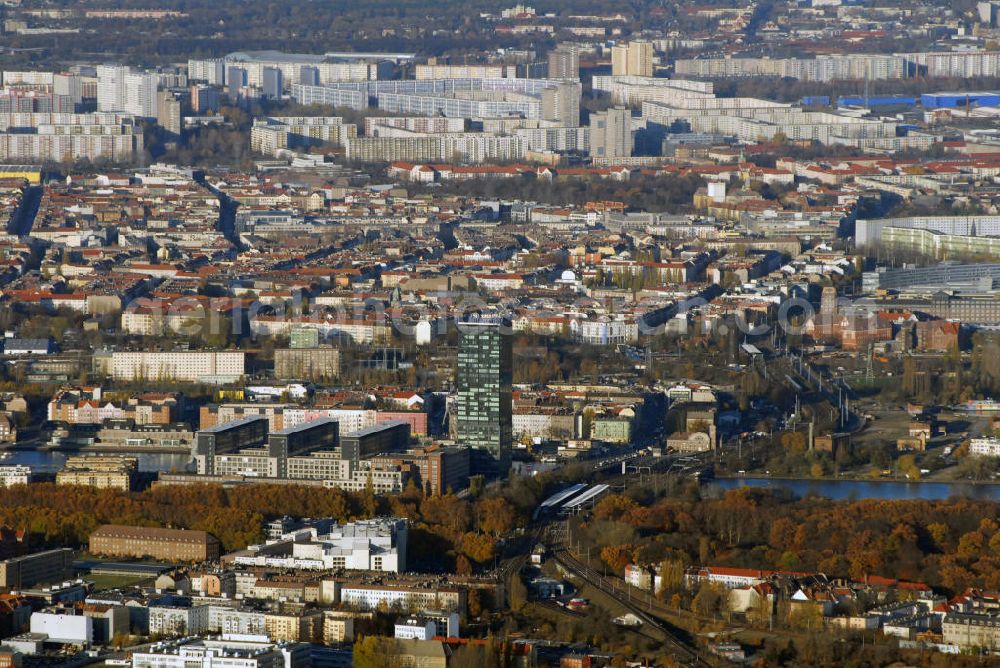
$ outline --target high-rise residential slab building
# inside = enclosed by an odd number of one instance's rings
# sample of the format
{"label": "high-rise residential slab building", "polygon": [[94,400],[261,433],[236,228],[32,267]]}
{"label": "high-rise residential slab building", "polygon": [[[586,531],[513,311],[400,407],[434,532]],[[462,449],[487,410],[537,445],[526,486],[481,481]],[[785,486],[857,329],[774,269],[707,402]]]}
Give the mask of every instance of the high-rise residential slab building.
{"label": "high-rise residential slab building", "polygon": [[581,88],[579,83],[561,83],[552,87],[544,89],[541,94],[542,102],[542,116],[544,120],[556,121],[565,127],[579,127]]}
{"label": "high-rise residential slab building", "polygon": [[241,89],[248,85],[248,81],[247,72],[244,68],[236,66],[229,66],[226,70],[226,81],[227,91],[231,100],[235,100],[239,98]]}
{"label": "high-rise residential slab building", "polygon": [[272,67],[264,67],[262,73],[262,88],[264,97],[274,99],[280,98],[282,93],[284,79],[282,70]]}
{"label": "high-rise residential slab building", "polygon": [[60,96],[68,96],[74,104],[79,104],[82,100],[83,95],[82,93],[83,87],[81,77],[77,74],[69,73],[53,74],[53,94]]}
{"label": "high-rise residential slab building", "polygon": [[239,351],[124,351],[105,352],[95,353],[94,366],[95,372],[108,375],[118,380],[129,380],[225,383],[235,382],[244,375],[245,352]]}
{"label": "high-rise residential slab building", "polygon": [[225,76],[226,62],[220,58],[204,60],[191,59],[188,63],[188,77],[190,81],[206,82],[210,85],[215,85],[222,86],[225,82]]}
{"label": "high-rise residential slab building", "polygon": [[321,80],[319,68],[315,66],[310,66],[306,65],[299,68],[299,83],[303,84],[303,85],[316,86],[320,85]]}
{"label": "high-rise residential slab building", "polygon": [[615,107],[605,111],[591,114],[590,121],[590,156],[596,158],[616,158],[631,157],[633,149],[633,139],[631,123],[631,113],[629,109],[622,107]]}
{"label": "high-rise residential slab building", "polygon": [[651,42],[645,41],[635,41],[612,47],[612,74],[618,76],[626,75],[648,77],[653,77],[653,46]]}
{"label": "high-rise residential slab building", "polygon": [[463,322],[457,361],[458,400],[456,414],[456,436],[459,443],[471,447],[473,473],[483,473],[493,476],[503,476],[510,468],[512,441],[512,343],[510,335],[499,321]]}
{"label": "high-rise residential slab building", "polygon": [[191,100],[191,107],[195,114],[199,114],[217,111],[221,105],[221,96],[219,90],[210,86],[200,85],[193,85],[190,92]]}
{"label": "high-rise residential slab building", "polygon": [[171,91],[160,91],[158,95],[157,110],[157,123],[165,130],[171,134],[173,138],[179,137],[181,133],[181,103]]}
{"label": "high-rise residential slab building", "polygon": [[579,56],[579,50],[577,46],[572,44],[559,44],[557,48],[549,52],[548,57],[548,78],[552,79],[579,81],[579,76],[580,63]]}
{"label": "high-rise residential slab building", "polygon": [[115,65],[111,66],[97,66],[98,83],[97,90],[98,111],[109,111],[122,112],[146,118],[157,118],[157,98],[158,76],[154,73],[137,72],[126,66]]}

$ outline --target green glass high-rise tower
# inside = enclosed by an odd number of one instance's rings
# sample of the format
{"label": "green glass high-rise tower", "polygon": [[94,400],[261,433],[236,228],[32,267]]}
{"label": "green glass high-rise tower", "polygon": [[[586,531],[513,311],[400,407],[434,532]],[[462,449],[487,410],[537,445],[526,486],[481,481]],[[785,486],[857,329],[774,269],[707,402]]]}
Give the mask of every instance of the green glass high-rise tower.
{"label": "green glass high-rise tower", "polygon": [[492,477],[504,476],[510,469],[512,441],[512,337],[500,321],[475,321],[462,323],[457,363],[457,376],[458,396],[455,433],[459,444],[471,446],[471,472]]}

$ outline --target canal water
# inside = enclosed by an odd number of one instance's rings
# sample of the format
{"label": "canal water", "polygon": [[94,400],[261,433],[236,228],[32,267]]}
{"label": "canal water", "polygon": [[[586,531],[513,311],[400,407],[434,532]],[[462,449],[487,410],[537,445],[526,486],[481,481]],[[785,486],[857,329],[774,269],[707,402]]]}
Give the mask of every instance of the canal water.
{"label": "canal water", "polygon": [[[34,471],[41,473],[53,473],[61,470],[67,458],[75,453],[29,450],[13,450],[8,452],[0,460],[0,465],[8,466],[15,465],[27,465]],[[121,453],[138,458],[138,469],[143,472],[184,472],[188,470],[188,465],[191,461],[191,455],[182,454],[141,453],[137,454]]]}
{"label": "canal water", "polygon": [[895,482],[891,481],[782,479],[745,477],[737,478],[714,479],[705,483],[704,488],[709,494],[722,492],[742,487],[751,487],[787,490],[799,497],[814,495],[836,500],[866,499],[895,500],[919,499],[924,500],[945,500],[951,498],[964,498],[995,501],[1000,499],[1000,484],[974,484],[959,482]]}

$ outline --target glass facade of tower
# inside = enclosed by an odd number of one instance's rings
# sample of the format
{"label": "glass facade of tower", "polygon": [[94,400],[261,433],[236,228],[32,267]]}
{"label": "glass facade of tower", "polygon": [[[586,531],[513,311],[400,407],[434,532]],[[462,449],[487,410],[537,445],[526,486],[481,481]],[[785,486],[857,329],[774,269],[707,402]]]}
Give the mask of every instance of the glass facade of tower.
{"label": "glass facade of tower", "polygon": [[510,468],[512,441],[512,343],[510,334],[502,332],[498,324],[475,324],[463,323],[457,362],[458,401],[456,415],[456,436],[459,443],[472,447],[473,472],[494,475],[505,475]]}

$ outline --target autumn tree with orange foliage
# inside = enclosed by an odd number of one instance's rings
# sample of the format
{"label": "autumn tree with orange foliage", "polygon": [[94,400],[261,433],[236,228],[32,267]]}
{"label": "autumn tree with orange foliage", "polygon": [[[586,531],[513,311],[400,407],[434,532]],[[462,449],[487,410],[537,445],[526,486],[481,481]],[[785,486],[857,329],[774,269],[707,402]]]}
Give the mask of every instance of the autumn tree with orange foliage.
{"label": "autumn tree with orange foliage", "polygon": [[607,565],[609,569],[619,575],[628,564],[632,563],[632,554],[634,547],[630,545],[617,545],[603,547],[600,554],[602,560]]}
{"label": "autumn tree with orange foliage", "polygon": [[691,564],[818,571],[832,577],[848,577],[861,581],[874,576],[924,583],[956,593],[970,586],[1000,589],[1000,527],[994,518],[1000,515],[1000,503],[968,500],[834,501],[816,498],[792,499],[779,492],[747,488],[725,492],[720,498],[693,500],[661,498],[642,507],[629,497],[612,494],[597,504],[590,519],[578,521],[572,536],[582,547],[594,549],[618,574],[630,558],[643,565],[655,566],[668,558]]}

